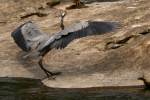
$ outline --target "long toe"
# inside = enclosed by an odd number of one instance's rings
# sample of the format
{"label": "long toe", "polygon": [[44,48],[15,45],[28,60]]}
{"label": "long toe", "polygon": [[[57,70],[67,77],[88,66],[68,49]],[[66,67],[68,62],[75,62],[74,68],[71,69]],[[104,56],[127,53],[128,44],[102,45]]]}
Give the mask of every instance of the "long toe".
{"label": "long toe", "polygon": [[51,75],[54,76],[62,74],[62,72],[52,72]]}
{"label": "long toe", "polygon": [[47,77],[48,79],[52,79],[55,80],[57,75],[60,75],[62,73],[60,72],[49,72],[48,70],[47,75],[48,73]]}
{"label": "long toe", "polygon": [[57,78],[54,76],[47,76],[43,78],[40,80],[45,80],[46,79],[51,80],[55,80]]}

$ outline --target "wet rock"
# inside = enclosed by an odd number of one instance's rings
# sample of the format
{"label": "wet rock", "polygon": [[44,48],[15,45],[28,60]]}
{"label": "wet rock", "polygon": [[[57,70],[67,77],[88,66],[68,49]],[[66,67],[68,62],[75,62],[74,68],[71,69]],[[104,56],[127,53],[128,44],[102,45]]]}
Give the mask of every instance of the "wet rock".
{"label": "wet rock", "polygon": [[[149,4],[150,4],[149,0],[120,0],[122,1],[108,2],[99,2],[90,4],[86,4],[89,8],[76,9],[67,11],[67,15],[65,19],[65,26],[68,26],[76,21],[85,20],[118,21],[122,26],[117,30],[113,32],[98,36],[91,36],[79,39],[74,41],[70,43],[68,47],[62,50],[52,50],[45,58],[45,68],[51,71],[59,71],[63,73],[55,78],[57,79],[53,80],[47,79],[43,80],[44,84],[50,87],[71,88],[75,88],[79,87],[83,88],[88,87],[118,86],[128,86],[143,85],[142,81],[138,80],[138,78],[144,75],[147,81],[150,82],[149,68],[150,62],[149,63],[150,47],[150,36],[149,31],[150,27],[149,14]],[[5,6],[0,6],[0,10],[3,11],[0,16],[0,20],[8,22],[4,24],[0,24],[0,37],[1,41],[0,48],[0,63],[1,61],[0,70],[0,77],[26,77],[40,79],[45,78],[45,75],[36,62],[32,60],[28,61],[22,58],[23,53],[15,44],[10,35],[13,30],[21,24],[29,20],[33,20],[43,31],[50,34],[50,35],[60,30],[59,24],[59,20],[56,13],[60,12],[59,8],[70,5],[70,3],[66,3],[59,5],[55,6],[56,9],[47,9],[44,7],[43,11],[47,11],[49,15],[42,17],[32,16],[28,17],[23,20],[20,20],[20,17],[23,13],[28,14],[26,10],[29,6],[30,7],[37,10],[43,4],[43,0],[38,1],[36,7],[33,2],[25,4],[21,7],[14,2],[5,2]],[[134,8],[131,7],[134,6]]]}

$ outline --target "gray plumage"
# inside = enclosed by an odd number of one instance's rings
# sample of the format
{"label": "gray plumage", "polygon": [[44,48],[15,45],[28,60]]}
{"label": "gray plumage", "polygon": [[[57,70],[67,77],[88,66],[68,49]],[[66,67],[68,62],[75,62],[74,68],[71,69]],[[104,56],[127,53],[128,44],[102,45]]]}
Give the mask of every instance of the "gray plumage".
{"label": "gray plumage", "polygon": [[30,21],[25,23],[20,26],[11,34],[14,39],[16,43],[22,50],[27,52],[31,52],[32,56],[35,52],[35,55],[40,57],[41,55],[42,57],[46,54],[52,49],[54,48],[59,49],[65,48],[72,40],[83,37],[91,35],[100,35],[109,32],[113,31],[118,25],[118,23],[114,22],[109,22],[91,21],[86,21],[78,23],[76,23],[53,35],[49,37],[48,35],[40,31],[36,25]]}
{"label": "gray plumage", "polygon": [[104,22],[92,21],[88,21],[77,23],[74,24],[57,33],[50,37],[46,34],[40,31],[36,25],[30,21],[20,26],[11,34],[18,46],[24,51],[28,52],[34,50],[35,50],[41,53],[40,55],[42,55],[49,51],[50,50],[54,48],[59,49],[61,49],[67,46],[72,40],[83,37],[90,35],[99,35],[104,34],[104,33],[113,31],[116,28],[117,24],[116,22]]}
{"label": "gray plumage", "polygon": [[36,49],[40,46],[38,45],[42,45],[42,43],[44,43],[48,40],[49,36],[46,34],[40,31],[35,24],[34,24],[30,21],[28,22],[27,22],[18,27],[15,31],[11,33],[11,35],[14,39],[17,44],[22,50],[28,52]]}

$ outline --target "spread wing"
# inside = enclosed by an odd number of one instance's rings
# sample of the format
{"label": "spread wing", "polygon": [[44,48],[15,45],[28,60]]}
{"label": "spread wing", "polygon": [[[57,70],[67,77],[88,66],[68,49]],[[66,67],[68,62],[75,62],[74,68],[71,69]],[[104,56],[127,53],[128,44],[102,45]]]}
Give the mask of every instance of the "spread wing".
{"label": "spread wing", "polygon": [[57,33],[50,37],[46,34],[42,32],[30,21],[28,22],[23,24],[18,27],[15,31],[11,33],[11,35],[14,39],[17,45],[23,50],[28,52],[32,51],[36,51],[38,55],[44,55],[49,51],[54,48],[59,49],[65,48],[72,40],[83,37],[91,35],[100,35],[105,33],[110,32],[117,28],[118,27],[118,23],[116,22],[108,22],[90,21],[82,22],[74,24]]}
{"label": "spread wing", "polygon": [[72,40],[83,37],[90,35],[98,35],[113,31],[113,30],[117,28],[118,24],[117,22],[108,22],[92,21],[85,21],[87,22],[82,22],[74,24],[57,33],[50,37],[48,41],[43,45],[40,45],[43,47],[40,47],[39,51],[44,53],[43,54],[43,55],[49,51],[49,50],[54,48],[59,49],[61,49],[67,46]]}
{"label": "spread wing", "polygon": [[16,43],[23,51],[27,51],[28,52],[33,50],[37,48],[38,48],[39,45],[43,45],[45,42],[46,41],[47,41],[49,37],[45,34],[39,31],[39,30],[35,24],[34,24],[30,21],[28,22],[27,22],[21,25],[11,33],[11,35]]}

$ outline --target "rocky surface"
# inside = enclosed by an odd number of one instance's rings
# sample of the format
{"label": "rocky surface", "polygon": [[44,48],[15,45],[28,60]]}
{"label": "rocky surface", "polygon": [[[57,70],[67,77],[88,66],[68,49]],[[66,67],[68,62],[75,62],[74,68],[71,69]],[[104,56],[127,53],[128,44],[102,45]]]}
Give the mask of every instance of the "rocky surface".
{"label": "rocky surface", "polygon": [[[50,87],[72,88],[76,88],[112,86],[130,86],[141,85],[144,83],[137,78],[144,76],[150,82],[149,67],[150,63],[149,59],[150,51],[150,22],[149,18],[150,14],[150,4],[149,0],[123,0],[111,2],[113,0],[108,0],[105,2],[93,2],[85,5],[88,6],[81,9],[77,9],[67,10],[67,15],[65,19],[65,25],[67,26],[75,22],[82,20],[91,20],[112,21],[116,21],[120,23],[121,27],[117,30],[113,32],[107,34],[96,36],[91,36],[75,40],[68,45],[65,49],[61,50],[52,50],[45,58],[45,64],[46,68],[52,71],[60,71],[63,73],[59,76],[57,76],[55,80],[45,79],[43,81],[44,84]],[[39,28],[50,35],[60,30],[58,17],[60,13],[60,9],[64,9],[69,6],[71,2],[63,2],[53,8],[49,7],[47,4],[51,0],[40,0],[36,3],[35,0],[0,0],[0,62],[0,77],[28,77],[32,78],[41,79],[45,77],[45,75],[34,61],[27,61],[22,58],[23,53],[16,45],[10,35],[13,30],[21,24],[29,20],[31,20],[37,24]]]}

